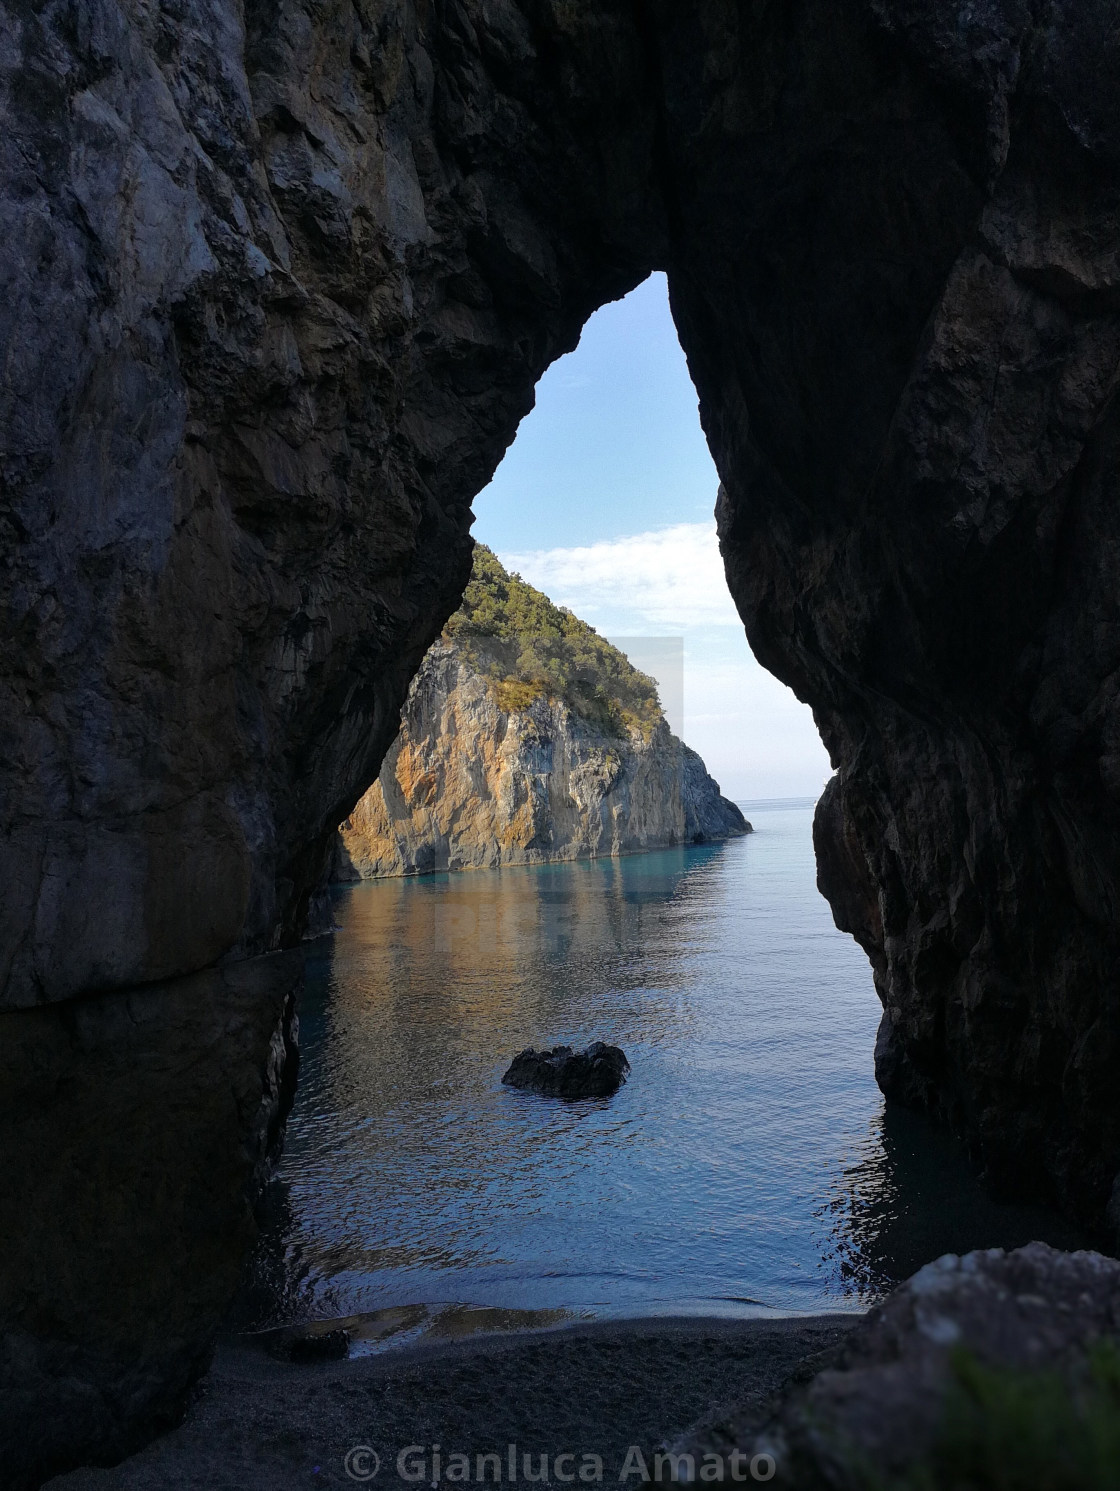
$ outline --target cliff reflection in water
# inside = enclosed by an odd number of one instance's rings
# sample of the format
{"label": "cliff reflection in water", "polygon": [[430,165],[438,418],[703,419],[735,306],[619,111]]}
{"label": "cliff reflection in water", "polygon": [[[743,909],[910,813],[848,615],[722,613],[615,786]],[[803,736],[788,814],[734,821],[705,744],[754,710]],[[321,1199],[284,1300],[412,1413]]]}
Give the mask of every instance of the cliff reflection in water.
{"label": "cliff reflection in water", "polygon": [[[257,1323],[453,1302],[500,1308],[634,1313],[667,1310],[817,1309],[856,1304],[889,1280],[889,1254],[921,1263],[932,1232],[892,1241],[877,1214],[878,1197],[894,1209],[907,1172],[893,1160],[870,1059],[880,1010],[864,955],[836,929],[815,887],[810,804],[748,811],[757,833],[734,843],[593,862],[372,883],[345,891],[336,904],[339,929],[311,970],[301,1016],[303,1067],[252,1307]],[[629,1083],[611,1100],[567,1105],[502,1088],[500,1074],[520,1047],[597,1038],[621,1044],[634,1066]],[[953,1146],[935,1184],[975,1182]]]}

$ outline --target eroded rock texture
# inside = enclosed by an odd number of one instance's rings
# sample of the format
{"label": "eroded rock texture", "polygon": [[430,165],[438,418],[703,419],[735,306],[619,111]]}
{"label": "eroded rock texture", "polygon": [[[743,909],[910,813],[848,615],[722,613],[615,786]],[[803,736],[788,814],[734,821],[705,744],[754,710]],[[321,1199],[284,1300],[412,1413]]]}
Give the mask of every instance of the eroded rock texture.
{"label": "eroded rock texture", "polygon": [[1120,886],[1115,378],[1120,348],[1118,31],[1113,0],[696,0],[251,0],[53,0],[4,8],[0,40],[3,631],[0,970],[9,1007],[168,977],[298,938],[335,827],[375,776],[413,670],[456,601],[469,569],[469,507],[531,402],[534,381],[596,306],[663,266],[724,488],[719,514],[729,579],[759,658],[812,703],[838,771],[817,821],[822,886],[871,957],[887,1013],[879,1071],[888,1089],[941,1110],[970,1133],[994,1173],[1100,1216],[1120,1161],[1116,963]]}
{"label": "eroded rock texture", "polygon": [[609,1097],[626,1081],[631,1066],[621,1048],[597,1041],[576,1053],[571,1046],[562,1045],[539,1051],[531,1047],[519,1052],[502,1078],[502,1083],[519,1089],[570,1100]]}
{"label": "eroded rock texture", "polygon": [[107,0],[6,7],[0,27],[3,623],[0,747],[4,768],[0,968],[6,1004],[19,1006],[193,971],[232,949],[256,952],[297,936],[335,828],[376,774],[413,671],[461,592],[470,568],[469,508],[531,403],[534,381],[600,301],[629,289],[665,243],[652,166],[654,102],[643,45],[628,4],[564,6],[260,3],[212,0],[153,7]]}
{"label": "eroded rock texture", "polygon": [[738,836],[751,830],[738,808],[722,796],[699,755],[673,736],[661,713],[648,733],[636,724],[623,735],[606,733],[562,700],[543,694],[519,710],[503,709],[490,682],[454,642],[439,641],[431,648],[410,688],[400,733],[389,749],[378,777],[340,828],[335,877],[346,880],[614,855]]}
{"label": "eroded rock texture", "polygon": [[[837,1346],[802,1364],[777,1400],[747,1402],[691,1431],[676,1448],[693,1456],[693,1482],[706,1454],[722,1455],[726,1464],[737,1448],[748,1465],[756,1454],[768,1454],[775,1465],[774,1485],[806,1491],[867,1491],[873,1486],[950,1483],[935,1458],[938,1445],[954,1432],[953,1400],[960,1396],[961,1357],[1006,1383],[1022,1381],[1023,1374],[1050,1374],[1053,1385],[1044,1399],[1058,1423],[1054,1402],[1061,1392],[1085,1395],[1093,1351],[1114,1344],[1120,1320],[1120,1269],[1115,1260],[1090,1251],[1059,1252],[1037,1242],[1011,1252],[996,1249],[945,1256],[927,1265],[868,1314]],[[1055,1438],[1050,1445],[1042,1432],[1034,1445],[1053,1460],[1037,1467],[1040,1485],[1049,1473],[1067,1474],[1072,1485],[1094,1453]],[[1009,1395],[984,1409],[993,1418],[1004,1415],[1003,1434],[1027,1434],[1027,1412],[1008,1412]],[[972,1462],[975,1485],[995,1484],[994,1476],[1014,1474],[1005,1463],[994,1467]]]}

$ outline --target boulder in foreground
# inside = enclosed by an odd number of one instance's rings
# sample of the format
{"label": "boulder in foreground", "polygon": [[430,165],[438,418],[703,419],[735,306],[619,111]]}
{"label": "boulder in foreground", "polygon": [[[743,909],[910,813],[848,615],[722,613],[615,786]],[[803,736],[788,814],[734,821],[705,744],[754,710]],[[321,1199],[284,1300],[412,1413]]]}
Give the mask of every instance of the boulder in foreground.
{"label": "boulder in foreground", "polygon": [[1090,1491],[1120,1483],[1120,1262],[1093,1252],[1061,1252],[1037,1241],[1012,1252],[993,1250],[946,1256],[924,1267],[867,1314],[836,1351],[794,1374],[784,1395],[769,1407],[750,1401],[686,1435],[672,1450],[691,1458],[690,1481],[711,1454],[729,1464],[732,1452],[775,1472],[774,1484],[802,1491],[876,1491],[880,1488],[958,1487],[965,1491],[1035,1491],[1042,1486]]}
{"label": "boulder in foreground", "polygon": [[519,1053],[503,1076],[502,1083],[516,1088],[568,1099],[610,1096],[625,1082],[631,1065],[619,1047],[596,1041],[583,1051],[574,1052],[571,1046],[560,1045],[544,1052],[528,1048]]}

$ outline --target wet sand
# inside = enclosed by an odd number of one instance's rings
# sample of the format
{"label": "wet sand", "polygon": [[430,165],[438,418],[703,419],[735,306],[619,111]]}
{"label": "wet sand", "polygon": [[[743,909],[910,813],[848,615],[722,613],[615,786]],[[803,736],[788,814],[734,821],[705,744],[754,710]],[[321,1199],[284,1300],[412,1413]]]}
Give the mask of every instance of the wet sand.
{"label": "wet sand", "polygon": [[[595,1322],[544,1331],[482,1336],[448,1344],[423,1344],[333,1363],[297,1365],[236,1341],[222,1343],[182,1425],[115,1469],[76,1471],[48,1482],[52,1491],[295,1491],[318,1487],[402,1487],[397,1455],[408,1446],[423,1447],[403,1461],[417,1486],[458,1479],[510,1482],[510,1444],[519,1485],[527,1484],[525,1455],[535,1480],[543,1467],[550,1485],[593,1483],[596,1454],[602,1461],[601,1484],[617,1485],[631,1444],[648,1456],[724,1405],[768,1398],[801,1364],[837,1345],[859,1316],[832,1315],[760,1320],[664,1319]],[[478,1455],[499,1456],[479,1466]]]}

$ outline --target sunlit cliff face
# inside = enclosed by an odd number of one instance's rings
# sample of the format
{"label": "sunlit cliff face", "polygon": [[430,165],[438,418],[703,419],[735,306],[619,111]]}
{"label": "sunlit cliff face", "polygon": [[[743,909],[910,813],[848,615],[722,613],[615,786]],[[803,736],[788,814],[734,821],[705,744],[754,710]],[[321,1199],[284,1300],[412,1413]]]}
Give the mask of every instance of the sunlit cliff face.
{"label": "sunlit cliff face", "polygon": [[342,825],[335,874],[342,880],[615,855],[734,836],[750,831],[738,808],[722,797],[699,757],[673,736],[654,699],[647,719],[586,718],[566,699],[535,685],[491,679],[463,645],[449,639],[433,646],[410,690],[399,735],[390,748],[378,778]]}

